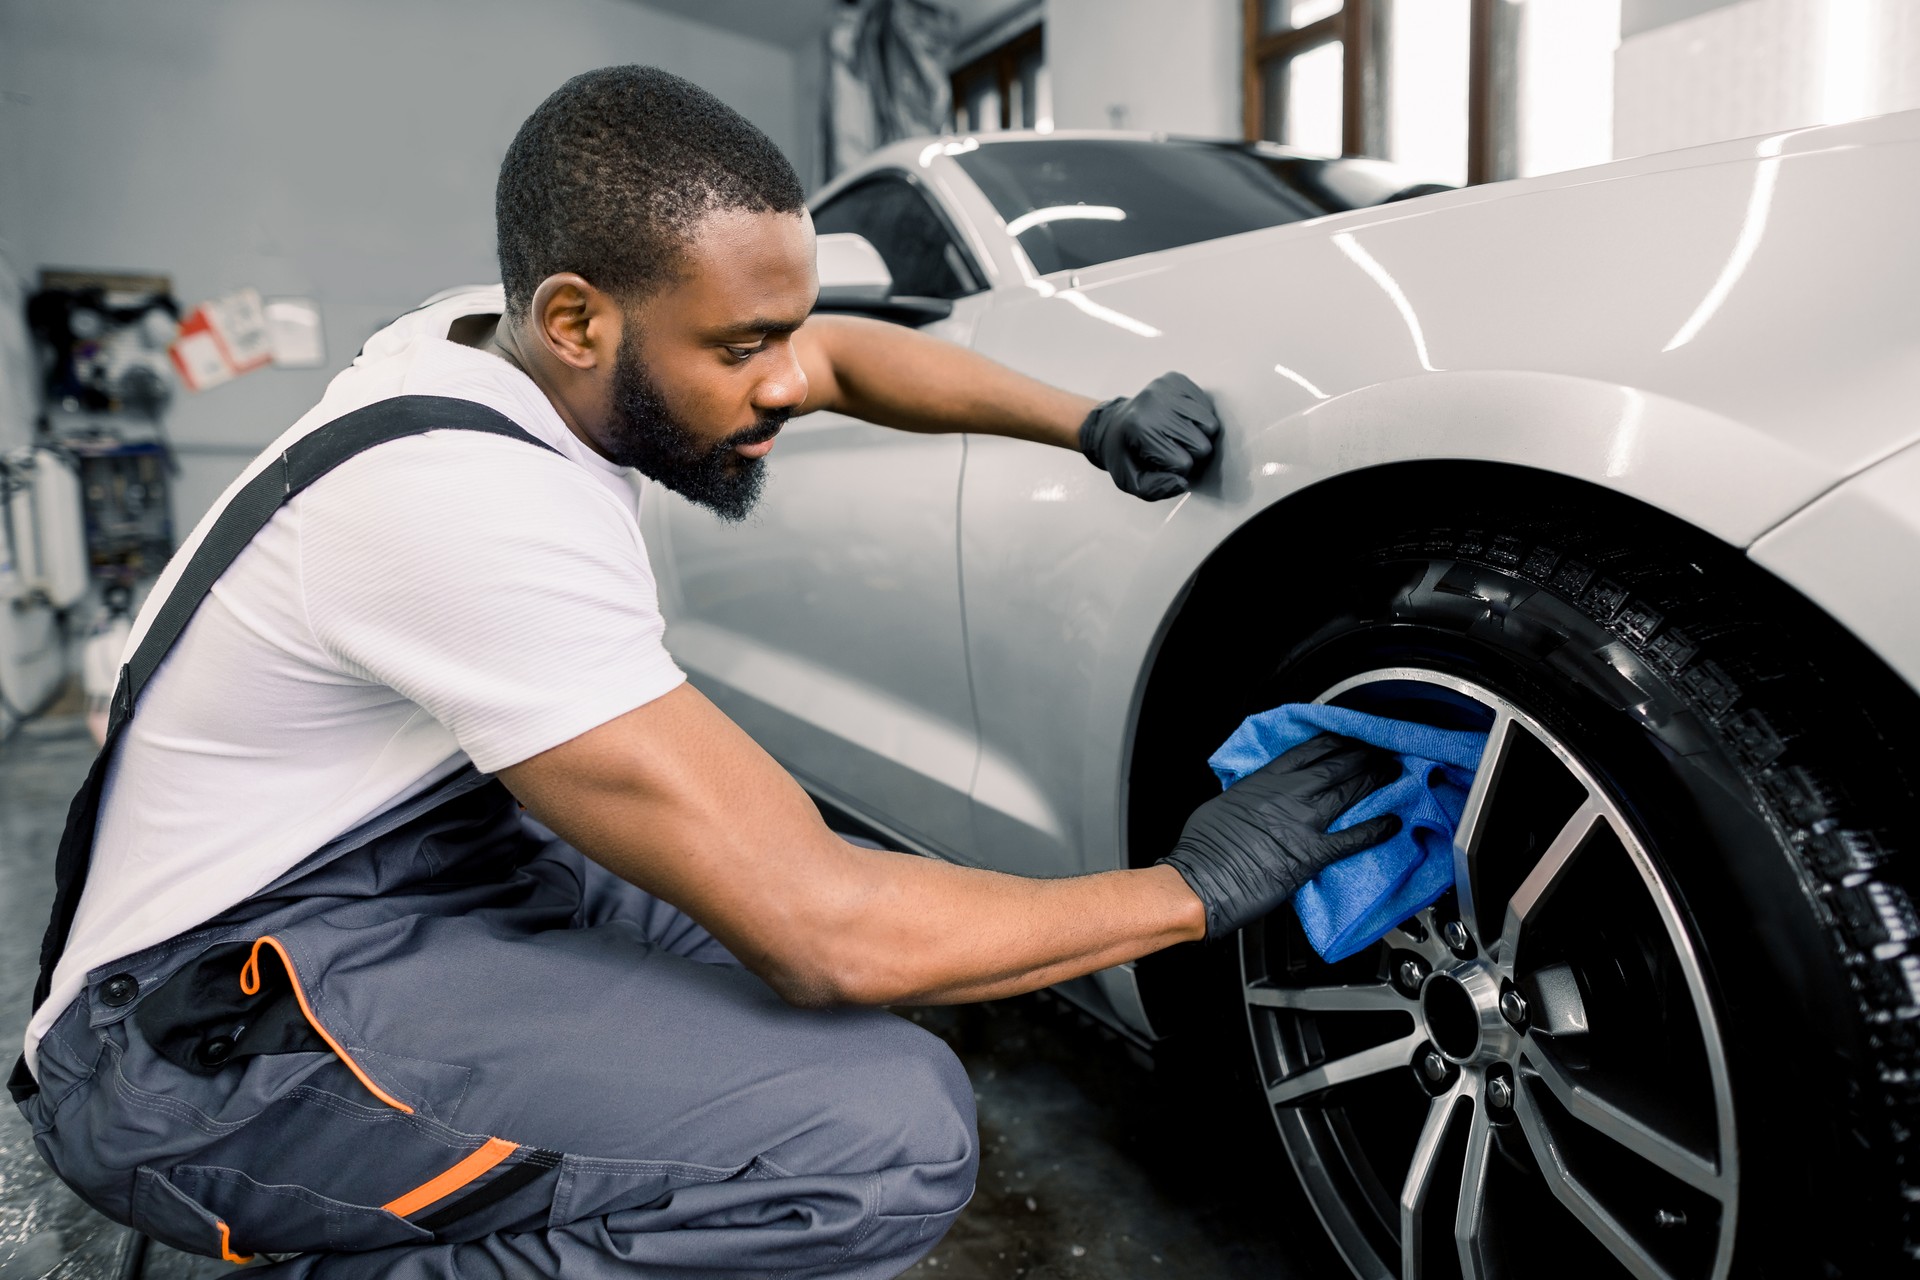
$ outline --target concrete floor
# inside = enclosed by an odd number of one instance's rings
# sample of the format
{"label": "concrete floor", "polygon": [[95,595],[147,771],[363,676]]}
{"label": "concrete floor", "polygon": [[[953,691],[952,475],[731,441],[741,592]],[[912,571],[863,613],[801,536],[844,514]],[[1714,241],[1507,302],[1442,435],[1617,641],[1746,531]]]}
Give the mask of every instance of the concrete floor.
{"label": "concrete floor", "polygon": [[[953,1043],[972,1076],[978,1097],[983,1158],[977,1195],[948,1236],[912,1273],[972,1280],[1053,1280],[1066,1277],[1304,1280],[1345,1276],[1277,1157],[1263,1118],[1227,1099],[1201,1075],[1186,1083],[1155,1071],[1111,1034],[1052,996],[1039,995],[981,1005],[904,1012]],[[51,862],[69,799],[85,774],[93,749],[77,716],[31,723],[0,750],[0,1048],[9,1067],[25,1017],[51,882]],[[108,1280],[116,1275],[123,1232],[85,1207],[40,1165],[24,1122],[11,1107],[0,1107],[0,1280]],[[144,1274],[152,1280],[187,1280],[231,1274],[233,1266],[154,1247]]]}

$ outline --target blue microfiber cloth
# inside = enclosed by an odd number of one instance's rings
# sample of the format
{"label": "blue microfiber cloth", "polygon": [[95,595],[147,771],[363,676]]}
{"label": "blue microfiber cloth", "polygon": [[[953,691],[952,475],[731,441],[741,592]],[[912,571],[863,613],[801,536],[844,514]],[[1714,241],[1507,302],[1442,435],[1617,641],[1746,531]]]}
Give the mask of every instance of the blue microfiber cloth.
{"label": "blue microfiber cloth", "polygon": [[1292,902],[1313,948],[1328,962],[1339,961],[1372,945],[1397,924],[1435,902],[1453,883],[1452,840],[1486,741],[1485,733],[1442,729],[1321,704],[1288,704],[1247,718],[1207,761],[1226,788],[1291,748],[1325,731],[1340,734],[1398,754],[1403,765],[1400,778],[1362,799],[1332,823],[1334,832],[1388,811],[1400,816],[1402,829],[1390,840],[1329,866],[1295,893]]}

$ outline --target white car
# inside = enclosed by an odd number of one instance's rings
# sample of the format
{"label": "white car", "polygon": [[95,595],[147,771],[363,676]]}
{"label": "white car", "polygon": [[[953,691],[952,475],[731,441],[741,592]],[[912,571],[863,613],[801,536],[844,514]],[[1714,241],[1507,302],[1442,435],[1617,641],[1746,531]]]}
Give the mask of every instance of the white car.
{"label": "white car", "polygon": [[1142,1044],[1220,1034],[1220,1082],[1254,1075],[1319,1221],[1357,1277],[1885,1277],[1915,1254],[1920,1078],[1920,926],[1914,908],[1920,647],[1920,112],[1463,190],[1422,187],[1378,162],[1321,160],[1260,146],[1102,133],[948,138],[894,145],[819,193],[823,304],[912,322],[1056,384],[1104,399],[1178,368],[1211,393],[1225,425],[1219,452],[1191,495],[1158,504],[1131,499],[1075,453],[1002,438],[911,435],[819,413],[787,427],[760,515],[733,527],[662,493],[645,514],[675,652],[698,686],[785,763],[825,807],[903,849],[1034,876],[1151,863],[1217,785],[1204,762],[1246,714],[1312,699],[1491,734],[1455,851],[1457,890],[1361,955],[1325,965],[1285,909],[1229,947],[1182,948],[1070,984],[1063,992]]}

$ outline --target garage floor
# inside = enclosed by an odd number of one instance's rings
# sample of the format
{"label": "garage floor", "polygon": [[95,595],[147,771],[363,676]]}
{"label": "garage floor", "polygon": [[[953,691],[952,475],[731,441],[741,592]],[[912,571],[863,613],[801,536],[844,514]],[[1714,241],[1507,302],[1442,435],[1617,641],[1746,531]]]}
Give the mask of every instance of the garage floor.
{"label": "garage floor", "polygon": [[[1111,1035],[1055,997],[1039,995],[988,1004],[907,1012],[953,1044],[969,1068],[979,1099],[983,1159],[978,1194],[950,1235],[912,1274],[1002,1280],[1103,1277],[1308,1279],[1346,1274],[1323,1246],[1307,1205],[1269,1165],[1269,1137],[1238,1108],[1224,1108],[1155,1074]],[[31,723],[0,752],[0,1052],[10,1067],[25,1016],[51,881],[50,865],[68,801],[83,777],[93,750],[78,717]],[[0,1107],[0,1280],[108,1280],[115,1275],[122,1231],[87,1209],[40,1165],[18,1113]],[[231,1275],[230,1264],[181,1255],[156,1245],[144,1273],[152,1280]]]}

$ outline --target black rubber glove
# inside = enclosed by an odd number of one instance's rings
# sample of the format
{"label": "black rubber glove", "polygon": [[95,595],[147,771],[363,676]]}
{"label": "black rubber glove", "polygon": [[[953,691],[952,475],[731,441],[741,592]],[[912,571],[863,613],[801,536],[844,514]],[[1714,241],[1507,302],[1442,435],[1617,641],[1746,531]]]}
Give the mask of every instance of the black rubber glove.
{"label": "black rubber glove", "polygon": [[1366,795],[1399,777],[1401,765],[1394,755],[1335,734],[1324,733],[1294,747],[1199,807],[1190,817],[1174,850],[1160,861],[1175,866],[1205,906],[1208,940],[1223,938],[1272,911],[1328,865],[1392,837],[1401,827],[1397,816],[1384,814],[1329,835],[1327,826]]}
{"label": "black rubber glove", "polygon": [[1184,493],[1207,465],[1220,431],[1220,422],[1208,396],[1185,375],[1171,371],[1155,379],[1136,396],[1105,401],[1090,412],[1080,428],[1080,449],[1094,464],[1109,472],[1120,490],[1151,502]]}

